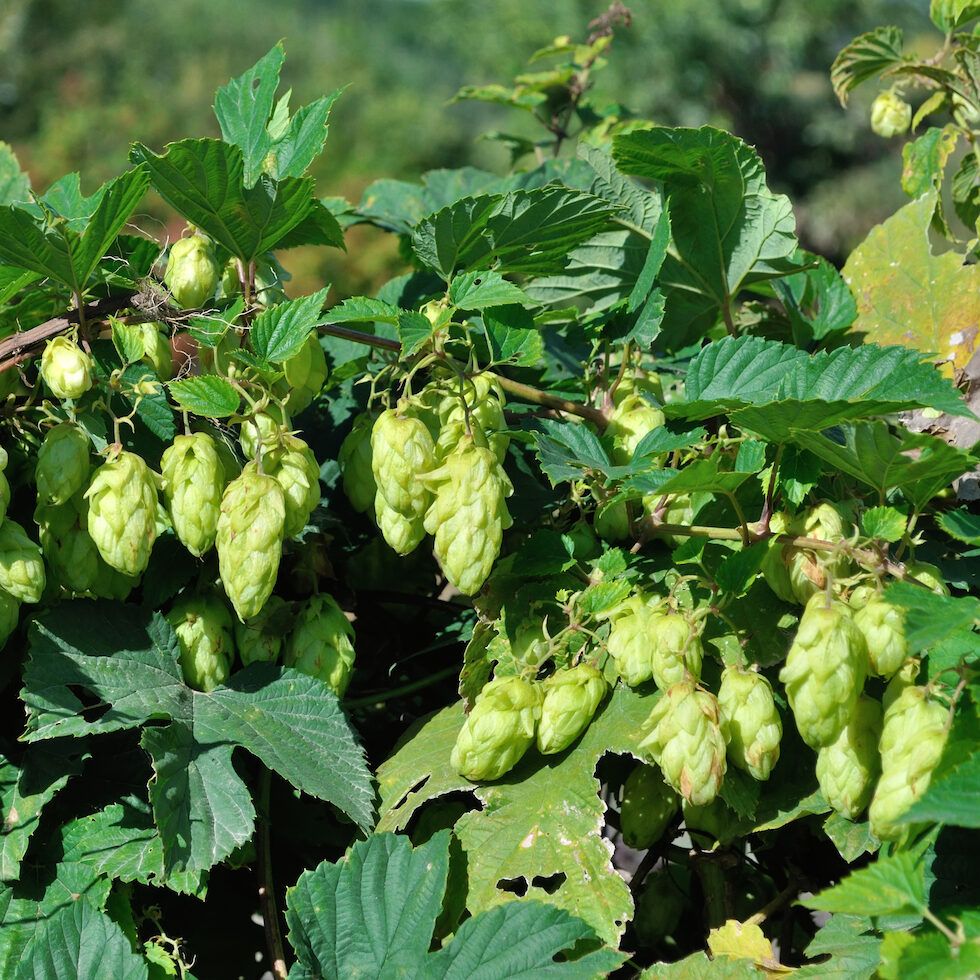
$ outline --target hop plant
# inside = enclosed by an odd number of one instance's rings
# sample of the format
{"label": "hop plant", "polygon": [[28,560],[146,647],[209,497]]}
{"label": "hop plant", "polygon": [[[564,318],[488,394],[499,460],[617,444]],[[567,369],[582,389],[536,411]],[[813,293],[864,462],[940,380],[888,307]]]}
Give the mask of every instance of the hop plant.
{"label": "hop plant", "polygon": [[78,427],[69,423],[61,423],[48,430],[38,451],[35,478],[39,502],[50,504],[64,504],[87,484],[91,470],[89,441],[85,433]]}
{"label": "hop plant", "polygon": [[295,415],[305,410],[319,394],[328,376],[328,368],[324,351],[316,333],[310,333],[297,353],[285,361],[283,365],[285,380],[289,386],[288,405],[289,411]]}
{"label": "hop plant", "polygon": [[390,409],[380,414],[373,426],[371,436],[372,468],[377,488],[375,503],[378,524],[386,541],[398,554],[407,555],[420,543],[425,533],[423,520],[431,500],[430,493],[419,477],[432,469],[435,461],[435,449],[431,435],[422,421],[397,409]]}
{"label": "hop plant", "polygon": [[856,819],[868,805],[879,771],[878,743],[882,730],[882,707],[877,701],[863,695],[858,700],[852,714],[835,741],[819,750],[816,765],[816,772],[822,794],[835,811],[852,820]]}
{"label": "hop plant", "polygon": [[64,336],[58,336],[48,341],[42,354],[40,372],[42,378],[50,391],[59,399],[78,399],[92,387],[91,369],[92,365],[91,359],[75,342]]}
{"label": "hop plant", "polygon": [[871,105],[870,115],[870,122],[873,132],[877,135],[886,139],[905,134],[909,129],[912,117],[912,107],[892,90],[879,93]]}
{"label": "hop plant", "polygon": [[19,601],[26,603],[39,603],[46,584],[45,569],[40,547],[31,540],[22,526],[7,517],[0,526],[0,589]]}
{"label": "hop plant", "polygon": [[663,412],[655,407],[640,394],[630,394],[620,400],[609,419],[604,435],[611,448],[612,461],[619,465],[626,465],[631,461],[638,445],[647,434],[663,426],[665,419]]}
{"label": "hop plant", "polygon": [[779,757],[782,726],[769,681],[756,671],[730,666],[723,670],[718,696],[721,731],[728,745],[728,757],[735,766],[760,781],[768,778]]}
{"label": "hop plant", "polygon": [[660,689],[664,690],[690,676],[695,682],[700,678],[703,656],[703,649],[698,631],[689,619],[681,613],[673,610],[667,610],[650,616],[647,628],[648,641],[651,646],[650,661],[653,678]]}
{"label": "hop plant", "polygon": [[372,467],[371,435],[374,419],[371,414],[366,412],[358,415],[355,419],[351,430],[343,441],[339,449],[338,460],[342,474],[344,491],[355,510],[361,513],[369,511],[374,505],[377,488]]}
{"label": "hop plant", "polygon": [[905,614],[902,610],[878,596],[873,596],[854,614],[854,622],[864,637],[867,649],[870,672],[888,678],[898,671],[909,655],[905,632]]}
{"label": "hop plant", "polygon": [[286,623],[291,620],[288,604],[277,595],[271,595],[259,614],[243,623],[236,619],[234,623],[234,636],[236,649],[243,665],[247,666],[255,662],[277,662],[282,651]]}
{"label": "hop plant", "polygon": [[[770,588],[783,602],[796,603],[796,598],[790,578],[788,564],[791,559],[792,550],[779,543],[778,539],[774,539],[762,562],[761,569],[763,577]],[[778,511],[771,515],[769,527],[773,535],[796,535],[799,531],[799,527],[787,513]]]}
{"label": "hop plant", "polygon": [[141,324],[141,336],[144,352],[143,361],[153,368],[158,378],[162,381],[169,381],[173,376],[173,353],[168,333],[163,325],[155,321]]}
{"label": "hop plant", "polygon": [[928,787],[934,770],[943,753],[947,737],[948,708],[931,698],[928,689],[916,686],[907,686],[885,711],[879,748],[881,756],[881,773],[869,810],[869,818],[872,832],[882,840],[900,840],[908,829],[898,821],[916,800],[920,799]]}
{"label": "hop plant", "polygon": [[941,572],[936,566],[925,562],[911,561],[906,564],[906,575],[926,586],[938,595],[949,595],[949,589],[944,580]]}
{"label": "hop plant", "polygon": [[198,433],[177,436],[161,457],[164,499],[177,537],[192,554],[200,557],[214,546],[222,496],[225,484],[225,471],[214,439],[206,433]]}
{"label": "hop plant", "polygon": [[512,676],[491,679],[480,692],[456,740],[450,759],[451,766],[460,775],[473,783],[499,779],[517,763],[534,741],[535,731],[541,712],[542,695],[539,686],[520,677]]}
{"label": "hop plant", "polygon": [[434,552],[446,576],[464,595],[472,595],[479,591],[490,572],[500,550],[503,530],[511,526],[512,521],[504,499],[513,492],[513,487],[493,451],[466,436],[441,465],[423,476],[425,483],[434,490],[434,499],[424,518],[424,529],[435,537]]}
{"label": "hop plant", "polygon": [[274,589],[280,563],[285,519],[285,503],[281,487],[271,476],[260,473],[254,461],[244,467],[241,475],[227,486],[222,498],[216,537],[220,576],[225,590],[240,620],[245,621],[259,614]]}
{"label": "hop plant", "polygon": [[264,409],[242,423],[240,431],[240,444],[245,455],[250,458],[256,457],[260,451],[265,452],[272,450],[278,445],[282,437],[290,428],[289,416],[275,403],[271,403]]}
{"label": "hop plant", "polygon": [[699,806],[707,805],[718,795],[726,770],[726,746],[720,727],[718,703],[712,694],[697,688],[692,680],[684,680],[668,689],[655,706],[643,728],[648,733],[639,745],[661,768],[667,782],[689,803]]}
{"label": "hop plant", "polygon": [[2,467],[0,467],[0,525],[5,518],[11,497],[11,493],[10,486]]}
{"label": "hop plant", "polygon": [[614,661],[620,677],[630,686],[636,686],[650,680],[654,675],[654,645],[651,638],[658,615],[659,601],[643,595],[634,595],[625,602],[620,612],[613,618],[607,642],[607,649]]}
{"label": "hop plant", "polygon": [[632,771],[625,781],[620,812],[620,825],[624,842],[630,847],[640,850],[648,849],[661,839],[680,807],[680,800],[672,788],[665,781],[660,768],[640,763]]}
{"label": "hop plant", "polygon": [[353,643],[354,635],[353,627],[333,598],[327,595],[316,595],[308,599],[297,618],[296,623],[285,644],[284,663],[323,681],[341,698],[345,692],[352,676],[355,653]]}
{"label": "hop plant", "polygon": [[166,616],[178,639],[182,671],[187,685],[200,691],[209,692],[224,682],[229,675],[234,653],[231,615],[222,601],[214,595],[192,595],[178,600]]}
{"label": "hop plant", "polygon": [[806,605],[786,661],[780,675],[801,736],[812,747],[818,749],[835,741],[852,713],[866,676],[868,655],[863,636],[855,624],[849,609],[844,603],[816,594]]}
{"label": "hop plant", "polygon": [[543,682],[541,714],[537,729],[537,748],[544,755],[559,753],[571,745],[588,726],[607,691],[607,684],[601,673],[592,665],[583,663],[569,669],[556,671]]}
{"label": "hop plant", "polygon": [[154,476],[142,458],[128,451],[122,451],[98,468],[85,494],[88,504],[88,531],[105,563],[128,577],[136,577],[145,571],[157,533],[157,494]]}
{"label": "hop plant", "polygon": [[164,281],[177,304],[184,309],[194,309],[203,307],[215,292],[220,272],[210,240],[203,235],[195,234],[175,242],[171,248],[164,277]]}
{"label": "hop plant", "polygon": [[16,598],[0,588],[0,652],[4,648],[6,643],[18,625],[20,604]]}
{"label": "hop plant", "polygon": [[599,505],[595,512],[594,523],[595,532],[602,540],[612,543],[628,540],[630,534],[630,528],[629,513],[626,502],[622,500],[612,500]]}
{"label": "hop plant", "polygon": [[263,466],[266,473],[278,482],[283,492],[285,508],[284,536],[288,538],[294,537],[302,531],[320,500],[319,466],[311,449],[301,438],[287,435],[283,437],[279,446],[264,457]]}

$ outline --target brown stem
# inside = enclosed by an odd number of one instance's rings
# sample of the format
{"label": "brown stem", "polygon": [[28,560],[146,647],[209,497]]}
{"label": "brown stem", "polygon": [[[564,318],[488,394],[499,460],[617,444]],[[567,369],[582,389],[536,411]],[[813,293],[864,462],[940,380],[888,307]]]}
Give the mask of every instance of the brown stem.
{"label": "brown stem", "polygon": [[287,972],[284,945],[280,928],[278,907],[276,902],[271,862],[270,819],[271,771],[263,765],[260,779],[259,800],[257,861],[259,881],[259,896],[268,949],[271,961],[271,970],[276,980],[287,980]]}

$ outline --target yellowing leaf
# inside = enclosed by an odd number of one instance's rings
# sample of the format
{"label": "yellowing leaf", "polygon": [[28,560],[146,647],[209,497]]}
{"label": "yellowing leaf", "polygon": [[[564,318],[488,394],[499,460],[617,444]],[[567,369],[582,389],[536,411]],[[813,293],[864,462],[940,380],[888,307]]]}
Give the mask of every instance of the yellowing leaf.
{"label": "yellowing leaf", "polygon": [[758,925],[751,923],[743,923],[730,919],[723,926],[710,930],[708,938],[708,945],[713,957],[723,956],[738,959],[747,959],[767,964],[774,960],[771,944]]}
{"label": "yellowing leaf", "polygon": [[936,256],[931,249],[927,232],[936,206],[936,192],[930,192],[905,206],[873,230],[850,256],[842,272],[858,303],[858,316],[851,330],[865,334],[868,340],[881,345],[900,344],[936,354],[938,360],[962,370],[977,348],[980,331],[980,266],[963,266],[962,256],[953,250]]}

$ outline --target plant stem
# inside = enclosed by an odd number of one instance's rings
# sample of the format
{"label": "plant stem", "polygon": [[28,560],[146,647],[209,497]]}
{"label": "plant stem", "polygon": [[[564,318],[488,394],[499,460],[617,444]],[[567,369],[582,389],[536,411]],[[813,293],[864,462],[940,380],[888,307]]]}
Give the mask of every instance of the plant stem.
{"label": "plant stem", "polygon": [[692,854],[693,863],[702,888],[708,927],[714,928],[722,925],[729,916],[730,903],[725,873],[725,869],[731,866],[731,855],[723,850],[716,852],[699,852]]}
{"label": "plant stem", "polygon": [[383,702],[387,702],[433,685],[459,672],[458,665],[444,669],[419,680],[407,683],[399,687],[385,690],[375,695],[352,699],[346,699],[342,702],[344,707],[350,709],[371,706]]}
{"label": "plant stem", "polygon": [[268,949],[271,961],[271,970],[276,980],[286,980],[287,976],[284,947],[280,926],[272,873],[270,824],[271,771],[263,765],[260,780],[259,791],[258,838],[257,859],[259,882],[259,896]]}

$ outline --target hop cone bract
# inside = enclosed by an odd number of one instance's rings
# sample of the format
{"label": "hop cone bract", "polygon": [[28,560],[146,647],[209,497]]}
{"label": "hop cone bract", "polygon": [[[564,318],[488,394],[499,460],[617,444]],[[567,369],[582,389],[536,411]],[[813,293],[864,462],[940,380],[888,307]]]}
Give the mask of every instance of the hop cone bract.
{"label": "hop cone bract", "polygon": [[190,687],[207,692],[222,684],[229,675],[234,653],[231,616],[226,606],[216,596],[194,595],[178,600],[166,617],[178,637],[182,671],[186,682]]}
{"label": "hop cone bract", "polygon": [[627,465],[632,459],[638,445],[648,433],[664,425],[665,418],[663,412],[654,406],[639,394],[631,394],[619,401],[610,417],[604,436],[611,445],[611,454],[613,462],[619,465]]}
{"label": "hop cone bract", "polygon": [[78,399],[92,387],[91,368],[91,358],[76,343],[64,336],[58,336],[47,342],[41,360],[41,376],[50,391],[59,399]]}
{"label": "hop cone bract", "polygon": [[311,449],[301,438],[283,435],[279,446],[268,453],[263,460],[264,471],[279,483],[284,495],[285,513],[284,536],[288,538],[294,537],[302,531],[320,500],[319,466]]}
{"label": "hop cone bract", "polygon": [[290,388],[288,406],[290,413],[297,415],[308,407],[320,392],[327,378],[328,370],[325,354],[317,335],[315,332],[309,334],[298,352],[283,363],[285,379]]}
{"label": "hop cone bract", "polygon": [[587,727],[606,693],[607,685],[601,673],[592,665],[583,663],[569,669],[557,671],[543,681],[541,715],[537,730],[537,748],[543,754],[554,754],[562,751],[572,744]]}
{"label": "hop cone bract", "polygon": [[259,614],[243,623],[236,619],[234,623],[235,644],[242,663],[245,667],[254,662],[277,662],[282,651],[287,625],[292,622],[287,603],[276,595],[271,595]]}
{"label": "hop cone bract", "polygon": [[41,547],[53,580],[68,590],[77,593],[88,593],[97,581],[104,563],[87,529],[88,504],[83,495],[79,494],[63,504],[38,505],[35,510],[35,521],[38,525]]}
{"label": "hop cone bract", "polygon": [[173,376],[173,354],[169,335],[163,325],[157,322],[149,322],[141,325],[141,336],[143,344],[144,354],[143,361],[153,368],[158,378],[162,381],[169,381]]}
{"label": "hop cone bract", "polygon": [[164,277],[164,281],[179,306],[185,309],[202,308],[214,294],[221,271],[217,263],[211,243],[205,236],[193,235],[179,240],[172,245]]}
{"label": "hop cone bract", "polygon": [[854,614],[854,622],[863,635],[866,642],[870,672],[887,678],[897,672],[908,656],[908,646],[905,634],[905,612],[882,598],[875,596]]}
{"label": "hop cone bract", "polygon": [[286,641],[284,663],[323,681],[332,688],[338,697],[342,697],[351,679],[355,655],[353,627],[332,597],[320,594],[308,599],[297,619],[296,625]]}
{"label": "hop cone bract", "polygon": [[886,138],[902,135],[908,131],[912,117],[912,106],[893,91],[889,90],[879,94],[872,103],[870,114],[870,122],[872,130],[876,135]]}
{"label": "hop cone bract", "polygon": [[44,563],[40,547],[30,539],[21,525],[7,517],[0,526],[0,588],[20,602],[35,603],[40,601],[46,582]]}
{"label": "hop cone bract", "polygon": [[624,842],[630,847],[640,850],[648,849],[661,839],[680,806],[680,800],[672,788],[667,786],[660,768],[640,763],[632,771],[625,781],[620,812],[620,825]]}
{"label": "hop cone bract", "polygon": [[730,665],[723,670],[718,697],[720,712],[720,726],[728,746],[728,756],[736,767],[745,771],[758,780],[767,780],[778,759],[782,726],[769,681],[759,673]]}
{"label": "hop cone bract", "polygon": [[7,641],[18,625],[20,604],[17,599],[0,588],[0,651],[4,648]]}
{"label": "hop cone bract", "polygon": [[356,511],[363,513],[373,509],[377,488],[372,467],[371,432],[374,422],[373,416],[368,413],[361,413],[355,419],[351,430],[343,441],[339,449],[338,460],[342,474],[344,491]]}
{"label": "hop cone bract", "polygon": [[660,615],[658,611],[659,602],[637,594],[626,601],[621,612],[613,619],[607,641],[607,650],[613,658],[620,676],[629,686],[636,686],[650,680],[653,676],[653,655],[654,647],[651,636],[656,617]]}
{"label": "hop cone bract", "polygon": [[801,736],[812,748],[819,748],[835,741],[852,713],[867,674],[867,652],[863,636],[855,625],[849,608],[841,602],[816,594],[806,605],[786,661],[780,675]]}
{"label": "hop cone bract", "polygon": [[224,468],[214,439],[206,433],[195,433],[190,435],[179,435],[163,454],[161,463],[164,497],[177,537],[192,554],[200,557],[214,546],[222,495],[226,481]]}
{"label": "hop cone bract", "polygon": [[63,504],[87,484],[91,468],[89,439],[81,429],[69,423],[61,423],[48,430],[38,451],[35,475],[39,502],[53,504]]}
{"label": "hop cone bract", "polygon": [[240,430],[240,444],[246,456],[252,458],[258,455],[260,449],[264,452],[274,449],[278,444],[283,434],[289,431],[290,425],[289,416],[277,405],[271,402],[265,409],[242,423]]}
{"label": "hop cone bract", "polygon": [[663,691],[690,675],[695,681],[700,678],[703,655],[703,650],[699,634],[689,619],[681,613],[673,610],[657,611],[649,620],[647,628],[648,641],[651,645],[650,661],[653,677],[658,687]]}
{"label": "hop cone bract", "polygon": [[882,730],[882,708],[877,701],[863,695],[858,700],[850,718],[835,741],[819,750],[816,767],[816,771],[822,795],[835,811],[854,821],[867,806],[879,771],[878,743]]}

